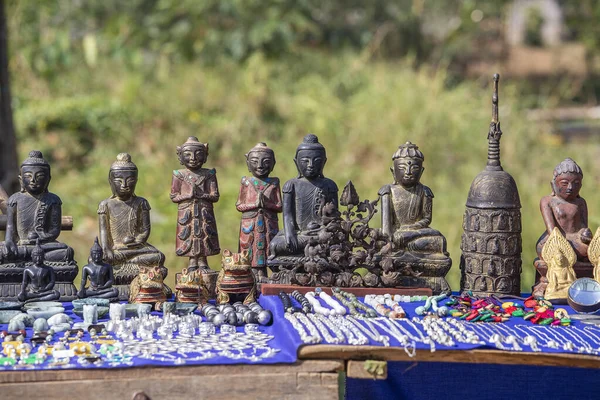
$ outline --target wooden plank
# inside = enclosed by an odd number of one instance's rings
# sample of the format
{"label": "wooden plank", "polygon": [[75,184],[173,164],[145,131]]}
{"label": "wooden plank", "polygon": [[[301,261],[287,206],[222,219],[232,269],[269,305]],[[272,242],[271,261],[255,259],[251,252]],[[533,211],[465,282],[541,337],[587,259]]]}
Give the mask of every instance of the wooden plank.
{"label": "wooden plank", "polygon": [[[73,228],[73,217],[71,216],[62,216],[61,225],[61,230],[68,231],[72,230]],[[2,231],[6,230],[7,219],[7,215],[0,215],[0,231]]]}
{"label": "wooden plank", "polygon": [[385,361],[366,360],[366,361],[349,360],[347,363],[346,376],[349,378],[383,380],[387,379],[388,373],[387,366],[387,362]]}
{"label": "wooden plank", "polygon": [[327,372],[335,373],[344,370],[344,362],[337,360],[303,360],[293,364],[245,365],[208,365],[161,367],[147,367],[104,369],[55,370],[37,371],[33,370],[15,371],[6,371],[0,372],[0,384],[57,381],[107,379],[162,379],[166,376],[176,375],[189,378],[204,375],[215,375],[228,376],[232,373],[251,376],[276,373],[282,371],[291,371],[295,373],[308,372],[316,372],[320,373]]}
{"label": "wooden plank", "polygon": [[436,362],[515,365],[552,366],[589,368],[600,368],[600,358],[596,356],[573,354],[551,353],[513,352],[487,349],[475,350],[439,350],[433,353],[428,350],[417,350],[416,356],[411,358],[406,353],[403,348],[397,347],[363,346],[311,345],[313,346],[304,346],[299,349],[298,355],[299,359],[313,359],[372,360]]}
{"label": "wooden plank", "polygon": [[[3,400],[35,398],[40,397],[49,400],[58,400],[83,398],[92,400],[115,399],[149,398],[153,400],[168,399],[197,399],[206,398],[247,399],[251,397],[265,399],[316,399],[325,400],[338,398],[338,387],[337,380],[321,379],[321,373],[313,372],[296,373],[292,369],[287,372],[264,374],[254,374],[230,372],[226,375],[216,374],[191,376],[182,376],[177,373],[185,369],[176,370],[172,368],[159,377],[143,377],[131,379],[109,379],[75,380],[60,382],[37,382],[4,384],[0,388]],[[300,379],[300,374],[311,374],[311,379]]]}
{"label": "wooden plank", "polygon": [[[433,291],[429,288],[378,288],[356,287],[350,288],[343,288],[344,291],[363,297],[368,294],[383,295],[383,294],[402,295],[420,295],[431,296]],[[277,295],[282,291],[288,293],[297,290],[301,293],[306,293],[310,291],[314,291],[315,287],[296,286],[292,285],[270,284],[261,284],[261,293],[264,295]],[[331,295],[331,287],[321,287],[319,288]]]}

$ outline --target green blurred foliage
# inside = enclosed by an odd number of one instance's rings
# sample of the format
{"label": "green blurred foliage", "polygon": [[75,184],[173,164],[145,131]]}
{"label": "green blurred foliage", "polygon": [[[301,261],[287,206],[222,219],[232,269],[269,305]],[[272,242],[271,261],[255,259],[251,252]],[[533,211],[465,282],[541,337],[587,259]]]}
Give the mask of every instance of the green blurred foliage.
{"label": "green blurred foliage", "polygon": [[[110,195],[107,170],[117,154],[127,150],[141,171],[137,193],[152,204],[153,232],[149,241],[167,254],[167,266],[174,272],[187,264],[173,252],[177,207],[168,199],[172,170],[180,167],[174,149],[192,134],[211,144],[207,167],[216,167],[222,197],[215,207],[222,248],[236,249],[240,215],[235,209],[240,177],[246,173],[244,154],[258,141],[266,141],[275,151],[278,162],[273,175],[284,181],[296,175],[293,159],[295,148],[307,132],[317,133],[329,152],[325,173],[341,187],[352,178],[361,197],[374,199],[380,186],[391,182],[391,156],[398,145],[409,140],[419,145],[426,156],[423,182],[435,192],[433,227],[446,235],[454,265],[448,277],[454,289],[458,289],[460,242],[465,201],[472,179],[484,168],[490,115],[491,79],[463,81],[448,77],[476,50],[471,44],[480,32],[480,25],[471,18],[474,10],[482,10],[486,18],[501,17],[508,2],[400,0],[396,1],[234,0],[128,0],[31,2],[14,0],[8,4],[14,105],[21,158],[32,148],[40,148],[53,165],[51,189],[63,199],[63,214],[75,216],[74,232],[64,232],[60,237],[75,248],[77,261],[83,266],[97,230],[96,204]],[[541,93],[526,92],[513,83],[501,81],[500,114],[503,129],[502,162],[518,183],[523,207],[523,291],[532,286],[536,240],[544,229],[538,208],[539,199],[548,193],[553,167],[568,155],[576,159],[586,173],[582,195],[587,198],[592,231],[600,224],[600,201],[592,196],[600,161],[595,153],[598,140],[564,143],[548,125],[528,122],[524,107],[533,104],[549,105],[574,96],[569,78],[549,82]],[[219,268],[219,256],[208,260],[213,268]],[[424,30],[423,25],[434,26],[437,30]]]}

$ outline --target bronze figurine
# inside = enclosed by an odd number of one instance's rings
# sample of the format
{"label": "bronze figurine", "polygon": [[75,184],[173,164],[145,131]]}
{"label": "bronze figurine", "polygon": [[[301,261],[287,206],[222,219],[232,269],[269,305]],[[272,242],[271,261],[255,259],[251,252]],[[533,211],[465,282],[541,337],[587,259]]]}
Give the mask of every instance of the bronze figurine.
{"label": "bronze figurine", "polygon": [[215,216],[213,206],[220,198],[215,169],[202,168],[208,156],[208,144],[199,142],[196,137],[189,137],[185,143],[177,147],[177,153],[180,163],[187,168],[173,171],[173,175],[170,196],[172,201],[178,205],[176,248],[176,255],[183,257],[189,257],[188,271],[193,271],[199,267],[204,270],[208,270],[207,256],[219,254],[220,250]]}
{"label": "bronze figurine", "polygon": [[479,296],[486,296],[492,294],[505,295],[520,295],[521,255],[521,206],[517,186],[512,176],[502,169],[500,158],[500,140],[502,133],[498,116],[498,88],[499,74],[494,74],[494,91],[492,99],[492,118],[488,135],[488,160],[485,170],[478,174],[473,181],[468,195],[463,222],[464,231],[461,241],[461,291],[468,290]]}
{"label": "bronze figurine", "polygon": [[[90,251],[90,258],[88,264],[82,268],[82,272],[80,289],[78,293],[78,298],[104,298],[113,301],[117,301],[119,293],[117,288],[112,286],[114,281],[113,269],[111,265],[103,261],[103,251],[96,238],[93,246]],[[85,287],[89,278],[90,283],[89,287]]]}
{"label": "bronze figurine", "polygon": [[45,259],[45,252],[38,238],[37,243],[31,251],[30,255],[33,263],[26,266],[23,272],[23,276],[21,290],[17,296],[18,300],[23,302],[40,301],[51,301],[60,299],[60,293],[54,289],[55,281],[55,274],[53,269],[44,263]]}
{"label": "bronze figurine", "polygon": [[251,259],[251,265],[258,281],[267,276],[267,261],[270,242],[278,231],[278,215],[282,210],[282,200],[279,179],[269,177],[276,163],[274,152],[264,143],[258,143],[245,155],[248,169],[252,176],[242,178],[236,208],[242,214],[239,237],[239,251],[249,250]]}
{"label": "bronze figurine", "polygon": [[111,165],[109,175],[109,182],[113,195],[100,203],[98,208],[100,239],[100,244],[104,253],[104,261],[113,266],[115,282],[119,292],[119,300],[125,300],[129,299],[129,285],[138,274],[142,266],[150,268],[157,267],[160,271],[162,278],[167,276],[168,271],[164,265],[165,255],[147,242],[151,232],[150,215],[150,206],[147,200],[134,194],[138,178],[138,168],[131,160],[131,155],[122,152]]}
{"label": "bronze figurine", "polygon": [[583,179],[583,172],[577,163],[570,158],[565,158],[554,170],[551,185],[552,190],[551,194],[543,197],[540,202],[540,207],[546,230],[539,239],[536,246],[538,257],[534,262],[536,270],[536,283],[533,289],[533,295],[544,296],[547,291],[548,279],[547,275],[548,263],[543,256],[543,248],[550,235],[556,227],[566,239],[576,255],[576,261],[573,266],[577,278],[586,277],[591,277],[593,273],[593,267],[588,257],[588,246],[592,239],[592,233],[588,226],[588,211],[585,199],[579,195]]}
{"label": "bronze figurine", "polygon": [[391,170],[394,177],[394,183],[382,187],[379,192],[381,199],[381,210],[382,232],[392,241],[392,247],[384,257],[395,266],[394,270],[401,268],[409,268],[415,273],[410,276],[402,275],[397,271],[398,281],[394,286],[422,286],[429,287],[436,293],[449,291],[450,287],[444,277],[451,267],[451,260],[446,249],[446,239],[440,232],[430,227],[432,217],[433,193],[430,188],[419,182],[424,170],[423,166],[424,156],[417,146],[408,142],[398,147],[392,158],[393,164]]}
{"label": "bronze figurine", "polygon": [[[288,180],[283,186],[283,228],[272,240],[270,244],[270,257],[274,259],[284,256],[294,256],[299,257],[303,256],[305,248],[309,241],[316,238],[322,224],[323,209],[328,203],[333,210],[337,212],[338,202],[338,188],[334,181],[327,178],[323,175],[323,170],[327,160],[325,147],[318,141],[317,135],[309,134],[304,137],[303,141],[297,148],[294,160],[298,171],[298,177]],[[273,264],[279,262],[274,260]]]}
{"label": "bronze figurine", "polygon": [[15,297],[18,284],[22,277],[24,264],[32,261],[32,252],[38,242],[40,247],[44,250],[46,263],[52,267],[56,276],[56,283],[63,300],[71,300],[75,298],[76,290],[73,282],[78,272],[78,268],[74,259],[74,252],[72,248],[56,240],[61,232],[62,202],[58,196],[48,191],[49,184],[51,179],[51,168],[40,151],[31,151],[28,158],[21,164],[19,179],[21,186],[21,191],[12,195],[7,201],[6,232],[5,242],[0,243],[0,263],[4,265],[0,273],[0,280],[2,288],[1,297],[6,299]]}

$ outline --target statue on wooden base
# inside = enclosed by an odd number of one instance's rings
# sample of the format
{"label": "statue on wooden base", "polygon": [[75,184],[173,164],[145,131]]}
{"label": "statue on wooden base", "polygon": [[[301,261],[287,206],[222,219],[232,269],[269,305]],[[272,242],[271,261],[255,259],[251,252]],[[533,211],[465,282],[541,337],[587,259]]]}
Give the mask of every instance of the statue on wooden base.
{"label": "statue on wooden base", "polygon": [[73,300],[76,295],[76,289],[73,282],[77,275],[78,268],[74,258],[74,252],[72,248],[57,240],[61,232],[62,202],[58,196],[48,191],[49,184],[51,179],[51,168],[40,151],[31,151],[28,158],[21,163],[19,179],[21,186],[21,191],[9,197],[6,206],[6,233],[5,241],[0,244],[0,299],[15,299],[24,270],[32,261],[32,252],[38,245],[45,253],[46,265],[53,268],[56,279],[57,288],[63,300]]}

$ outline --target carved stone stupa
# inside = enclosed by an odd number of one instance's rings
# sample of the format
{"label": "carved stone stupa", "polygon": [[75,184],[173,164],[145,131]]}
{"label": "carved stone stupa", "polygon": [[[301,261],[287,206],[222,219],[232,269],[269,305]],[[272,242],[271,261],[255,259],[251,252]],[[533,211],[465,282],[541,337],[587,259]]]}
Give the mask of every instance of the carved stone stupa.
{"label": "carved stone stupa", "polygon": [[470,290],[477,295],[502,294],[518,295],[520,291],[521,257],[521,205],[516,183],[510,174],[503,170],[500,161],[500,138],[502,133],[498,116],[498,88],[499,74],[494,74],[494,91],[492,99],[493,116],[488,135],[488,161],[485,169],[475,177],[469,192],[463,222],[464,231],[461,242],[462,253],[460,262],[461,276],[461,290]]}

